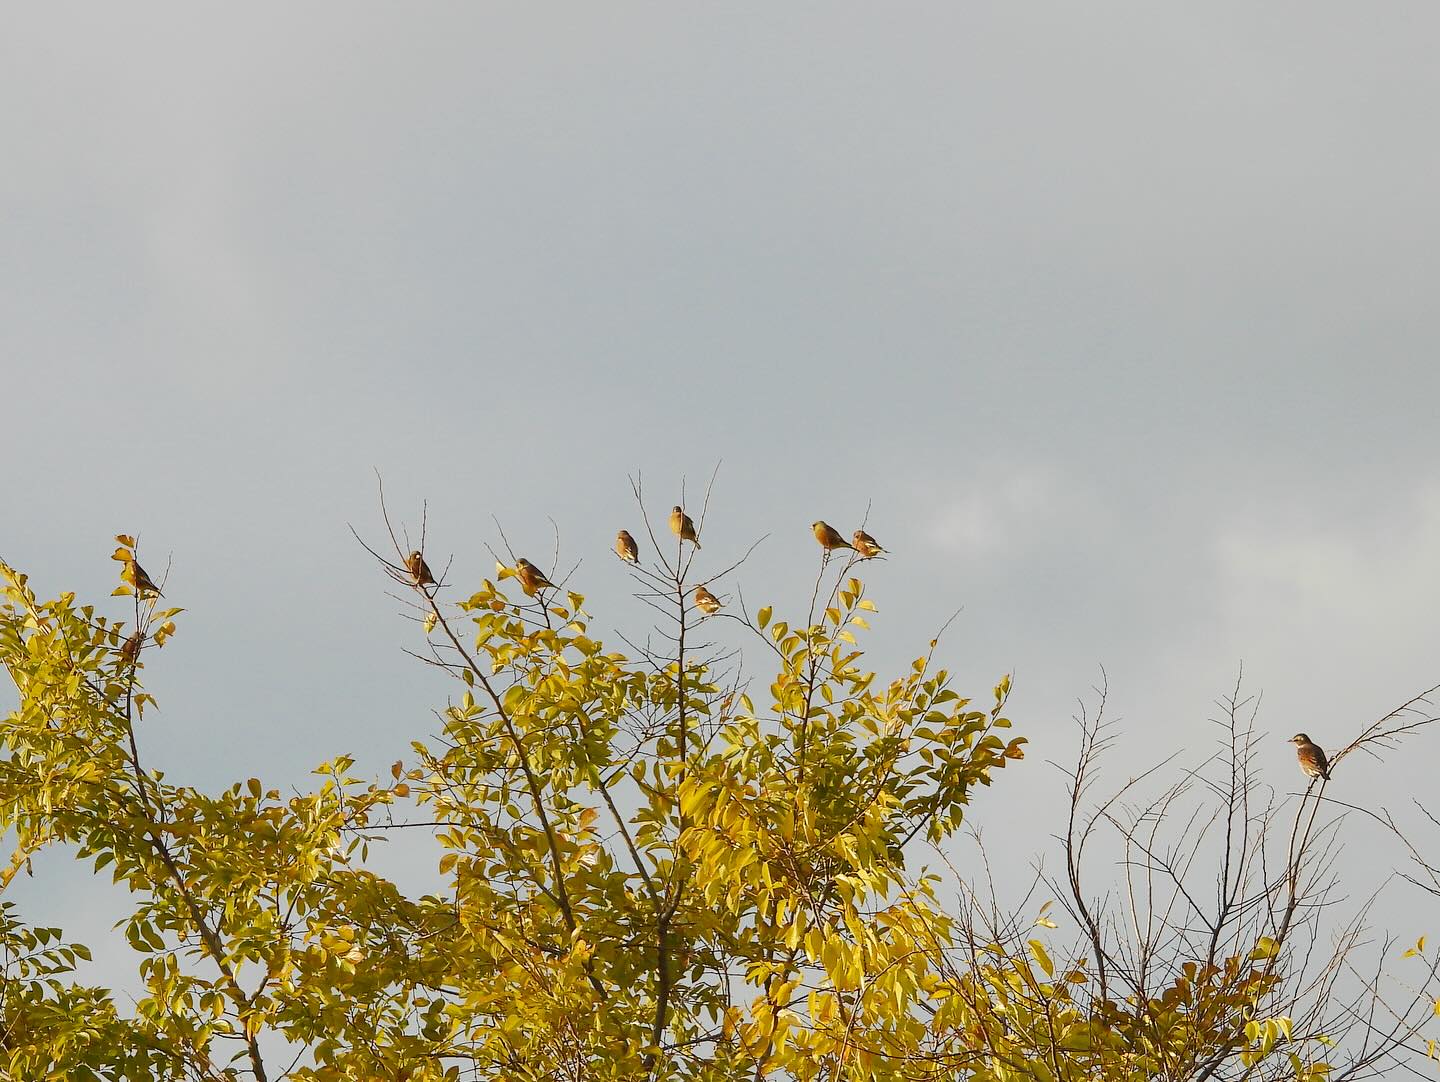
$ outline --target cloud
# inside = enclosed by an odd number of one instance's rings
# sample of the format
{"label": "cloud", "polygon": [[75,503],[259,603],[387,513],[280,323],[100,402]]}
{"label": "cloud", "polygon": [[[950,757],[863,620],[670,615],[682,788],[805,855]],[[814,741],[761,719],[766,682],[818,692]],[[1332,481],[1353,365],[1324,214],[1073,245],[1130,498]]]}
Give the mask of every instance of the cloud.
{"label": "cloud", "polygon": [[1321,618],[1393,624],[1429,619],[1426,602],[1440,597],[1440,484],[1430,482],[1414,491],[1387,520],[1360,519],[1332,513],[1319,522],[1232,526],[1219,533],[1216,544],[1222,602],[1231,620],[1263,611],[1284,612],[1289,624]]}
{"label": "cloud", "polygon": [[[1208,654],[1216,665],[1223,654],[1240,655],[1265,691],[1269,719],[1283,729],[1280,719],[1302,718],[1340,743],[1354,735],[1363,724],[1440,679],[1435,660],[1435,614],[1440,603],[1440,483],[1427,482],[1393,500],[1391,513],[1381,516],[1346,514],[1341,500],[1318,514],[1291,513],[1289,520],[1270,519],[1230,527],[1215,534],[1214,597],[1209,616],[1193,624],[1185,663],[1189,668]],[[1412,783],[1422,791],[1430,784],[1416,757],[1391,761],[1391,781],[1403,792]]]}
{"label": "cloud", "polygon": [[967,479],[968,491],[950,498],[940,497],[933,500],[934,514],[922,531],[926,544],[947,554],[969,557],[994,554],[1014,546],[1022,539],[1035,537],[1043,524],[1054,521],[1068,509],[1069,503],[1055,473],[1041,469],[1009,467]]}

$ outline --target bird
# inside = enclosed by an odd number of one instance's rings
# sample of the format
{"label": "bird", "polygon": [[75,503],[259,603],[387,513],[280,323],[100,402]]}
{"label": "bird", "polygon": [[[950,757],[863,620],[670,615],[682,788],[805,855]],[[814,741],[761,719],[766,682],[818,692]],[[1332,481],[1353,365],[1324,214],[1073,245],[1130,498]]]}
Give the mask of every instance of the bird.
{"label": "bird", "polygon": [[416,550],[410,553],[406,560],[406,566],[418,586],[434,585],[436,582],[420,551]]}
{"label": "bird", "polygon": [[1323,749],[1311,741],[1310,737],[1304,733],[1298,733],[1288,741],[1297,746],[1297,758],[1303,773],[1312,778],[1318,777],[1327,781],[1331,779],[1328,760]]}
{"label": "bird", "polygon": [[634,538],[627,530],[621,529],[616,536],[615,550],[621,559],[633,563],[638,562],[638,547]]}
{"label": "bird", "polygon": [[120,648],[119,655],[123,661],[131,665],[135,664],[145,637],[142,631],[137,630],[124,641]]}
{"label": "bird", "polygon": [[540,569],[525,558],[518,558],[516,568],[516,573],[526,593],[532,596],[542,588],[554,588],[555,586]]}
{"label": "bird", "polygon": [[145,571],[132,556],[127,562],[130,580],[140,598],[148,596],[164,596]]}
{"label": "bird", "polygon": [[853,547],[862,557],[867,559],[875,557],[887,551],[869,534],[862,529],[856,529],[852,535]]}
{"label": "bird", "polygon": [[697,607],[708,615],[713,614],[722,607],[721,601],[703,585],[696,587],[693,594]]}
{"label": "bird", "polygon": [[693,521],[680,505],[675,505],[672,509],[669,520],[669,524],[673,533],[683,541],[689,541],[694,544],[697,550],[701,548]]}
{"label": "bird", "polygon": [[853,550],[854,546],[845,541],[842,535],[823,520],[818,520],[811,525],[815,537],[827,554],[834,550],[844,548]]}

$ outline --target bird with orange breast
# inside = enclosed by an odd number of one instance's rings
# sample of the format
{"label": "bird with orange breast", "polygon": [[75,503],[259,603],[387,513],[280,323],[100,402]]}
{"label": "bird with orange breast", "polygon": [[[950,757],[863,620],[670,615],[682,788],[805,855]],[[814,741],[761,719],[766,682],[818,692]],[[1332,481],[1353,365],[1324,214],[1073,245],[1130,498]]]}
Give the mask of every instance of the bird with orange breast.
{"label": "bird with orange breast", "polygon": [[856,529],[852,536],[853,547],[863,559],[873,558],[887,552],[876,540],[873,536],[862,529]]}
{"label": "bird with orange breast", "polygon": [[406,567],[418,587],[437,584],[420,550],[413,550],[406,559]]}
{"label": "bird with orange breast", "polygon": [[701,549],[694,523],[690,516],[684,512],[682,505],[675,505],[672,509],[669,519],[670,530],[683,541],[688,541],[695,545],[696,549]]}
{"label": "bird with orange breast", "polygon": [[714,615],[723,605],[715,595],[702,585],[695,588],[693,594],[696,605],[707,615]]}
{"label": "bird with orange breast", "polygon": [[854,550],[854,546],[847,542],[840,533],[827,523],[822,520],[818,520],[812,524],[812,531],[817,541],[828,554],[839,549],[849,549]]}
{"label": "bird with orange breast", "polygon": [[534,596],[540,589],[556,587],[536,565],[524,558],[518,558],[515,572],[521,584],[527,595]]}
{"label": "bird with orange breast", "polygon": [[141,631],[137,630],[124,641],[120,647],[119,654],[123,662],[133,666],[136,662],[145,639],[145,634]]}
{"label": "bird with orange breast", "polygon": [[1297,758],[1302,771],[1310,778],[1321,778],[1327,781],[1331,779],[1328,760],[1323,749],[1313,742],[1306,733],[1298,733],[1289,740],[1296,745]]}
{"label": "bird with orange breast", "polygon": [[130,581],[138,596],[143,599],[163,595],[159,588],[145,571],[132,556],[126,562]]}

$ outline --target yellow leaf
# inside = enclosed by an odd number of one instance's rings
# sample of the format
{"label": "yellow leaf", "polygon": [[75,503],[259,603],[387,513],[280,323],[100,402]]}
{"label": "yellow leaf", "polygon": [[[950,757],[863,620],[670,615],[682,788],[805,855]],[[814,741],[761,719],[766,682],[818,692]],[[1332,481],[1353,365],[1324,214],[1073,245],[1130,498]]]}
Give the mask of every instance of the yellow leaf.
{"label": "yellow leaf", "polygon": [[1031,953],[1048,978],[1053,976],[1053,964],[1041,941],[1033,939],[1028,941]]}

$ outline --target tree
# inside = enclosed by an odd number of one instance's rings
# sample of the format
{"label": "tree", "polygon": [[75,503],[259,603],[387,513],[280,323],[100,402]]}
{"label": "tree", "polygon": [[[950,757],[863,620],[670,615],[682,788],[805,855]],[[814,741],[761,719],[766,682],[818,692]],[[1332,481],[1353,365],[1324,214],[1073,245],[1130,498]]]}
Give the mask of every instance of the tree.
{"label": "tree", "polygon": [[[444,575],[429,584],[386,514],[388,547],[371,550],[418,622],[416,656],[455,682],[439,734],[377,780],[347,755],[319,766],[314,791],[289,797],[253,778],[213,796],[159,777],[144,761],[145,674],[182,614],[136,584],[134,538],[119,536],[128,622],[65,594],[42,602],[21,573],[1,563],[0,656],[19,690],[20,708],[1,727],[0,805],[14,850],[1,887],[42,847],[64,846],[134,892],[124,929],[147,993],[127,1015],[108,991],[74,982],[86,950],[5,910],[0,925],[0,1064],[12,1079],[576,1080],[1341,1078],[1376,1073],[1412,1040],[1434,997],[1423,990],[1384,1024],[1340,994],[1359,942],[1353,933],[1325,956],[1332,979],[1313,979],[1314,949],[1336,876],[1321,854],[1336,834],[1313,785],[1297,811],[1257,801],[1252,729],[1236,693],[1228,727],[1230,751],[1127,819],[1111,799],[1086,812],[1106,724],[1083,718],[1063,876],[1008,906],[945,859],[980,790],[1025,753],[1006,716],[1009,676],[978,702],[960,693],[931,641],[907,671],[885,681],[866,669],[859,641],[875,611],[856,556],[823,554],[808,611],[788,620],[724,595],[739,564],[702,576],[696,545],[645,529],[653,556],[627,568],[659,621],[649,639],[612,650],[594,632],[584,598],[556,568],[532,573],[506,545],[495,574],[463,597]],[[1096,825],[1118,828],[1133,877],[1171,884],[1165,904],[1136,904],[1123,920],[1081,877]],[[1193,816],[1170,844],[1160,834],[1187,792],[1218,766],[1216,905],[1201,905],[1191,883],[1201,845]],[[410,892],[369,867],[369,848],[398,829],[433,838],[443,890]],[[774,675],[754,680],[717,643],[722,629],[745,637]],[[1412,702],[1354,745],[1380,745],[1427,721]],[[714,590],[724,607],[711,616],[694,607],[696,586]]]}

